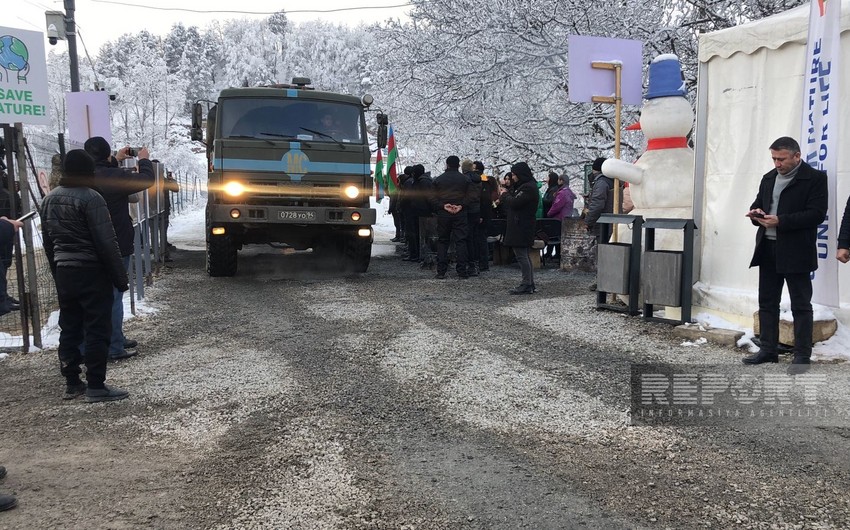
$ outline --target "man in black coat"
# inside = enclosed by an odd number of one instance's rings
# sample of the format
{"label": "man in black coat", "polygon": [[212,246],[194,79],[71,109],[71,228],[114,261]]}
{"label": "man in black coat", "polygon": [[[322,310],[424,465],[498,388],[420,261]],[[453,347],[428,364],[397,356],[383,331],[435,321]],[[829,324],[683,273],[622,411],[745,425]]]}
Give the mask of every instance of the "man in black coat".
{"label": "man in black coat", "polygon": [[789,373],[801,373],[809,367],[812,348],[813,318],[811,272],[817,270],[817,228],[825,219],[828,207],[828,192],[827,175],[802,161],[799,144],[793,138],[781,137],[771,144],[770,149],[775,168],[762,178],[758,194],[747,215],[758,228],[754,253],[750,266],[759,266],[759,298],[760,352],[743,359],[744,364],[778,363],[779,315],[783,283],[788,286],[794,323],[794,355]]}
{"label": "man in black coat", "polygon": [[495,178],[484,175],[484,164],[480,161],[473,162],[474,173],[478,175],[481,182],[481,194],[479,199],[481,224],[478,234],[478,257],[479,271],[489,271],[489,249],[487,239],[489,231],[489,227],[494,215],[494,202],[499,196],[498,189],[498,185]]}
{"label": "man in black coat", "polygon": [[[127,398],[128,392],[105,385],[108,346],[111,335],[111,309],[113,301],[113,288],[123,292],[129,289],[127,272],[122,263],[118,242],[104,198],[91,187],[94,179],[95,162],[85,151],[77,149],[68,152],[65,158],[63,174],[58,187],[47,194],[42,203],[41,210],[44,250],[55,280],[60,310],[59,318],[60,334],[58,352],[61,373],[66,379],[65,399],[72,399],[85,393],[87,402],[113,401]],[[80,378],[82,358],[80,344],[85,340],[86,385]]]}
{"label": "man in black coat", "polygon": [[614,180],[606,176],[602,172],[602,164],[607,160],[603,157],[596,158],[592,164],[591,179],[591,192],[587,208],[587,213],[584,220],[588,231],[593,232],[597,232],[597,227],[596,222],[603,213],[613,213],[614,199]]}
{"label": "man in black coat", "polygon": [[[93,186],[103,197],[106,201],[118,241],[125,270],[129,267],[130,259],[134,251],[134,232],[132,220],[129,214],[129,195],[145,190],[155,184],[155,174],[148,150],[143,148],[138,151],[138,172],[130,171],[119,167],[119,163],[130,157],[129,146],[119,150],[116,156],[112,157],[110,144],[103,137],[92,137],[85,142],[84,148],[96,161],[95,177]],[[136,341],[126,340],[123,331],[123,293],[115,290],[112,311],[112,335],[109,347],[109,358],[114,361],[135,355],[135,351],[126,351],[137,345]]]}
{"label": "man in black coat", "polygon": [[536,213],[540,196],[533,174],[527,163],[520,162],[511,166],[511,172],[514,183],[509,190],[502,195],[501,200],[505,207],[507,216],[506,229],[502,244],[507,247],[512,247],[517,261],[522,271],[522,279],[520,285],[509,292],[515,295],[532,294],[536,291],[530,254],[535,237]]}
{"label": "man in black coat", "polygon": [[457,156],[452,155],[447,158],[445,172],[436,178],[433,183],[434,193],[432,201],[432,208],[437,217],[437,231],[438,235],[437,250],[437,279],[445,279],[448,266],[448,250],[451,240],[454,239],[457,263],[456,270],[459,278],[468,278],[467,239],[468,235],[467,204],[469,193],[470,182],[468,177],[459,171],[460,161]]}
{"label": "man in black coat", "polygon": [[418,262],[422,260],[421,250],[422,244],[422,240],[420,232],[420,218],[432,216],[433,180],[425,174],[425,167],[421,164],[415,164],[412,169],[413,177],[411,180],[410,197],[411,221],[411,231],[406,234],[408,242],[409,254],[406,260]]}

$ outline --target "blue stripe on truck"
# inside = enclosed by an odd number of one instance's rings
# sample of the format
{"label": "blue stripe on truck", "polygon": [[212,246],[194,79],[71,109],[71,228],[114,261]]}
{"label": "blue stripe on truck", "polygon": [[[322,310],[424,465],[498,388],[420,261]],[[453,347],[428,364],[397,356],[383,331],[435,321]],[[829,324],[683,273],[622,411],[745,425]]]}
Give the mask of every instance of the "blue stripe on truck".
{"label": "blue stripe on truck", "polygon": [[[370,173],[371,169],[370,164],[327,162],[316,162],[303,159],[300,170],[297,174],[302,175],[308,173],[342,174],[353,175],[365,175]],[[223,158],[221,162],[221,169],[225,171],[260,171],[289,173],[289,164],[284,160],[263,160],[245,159]]]}

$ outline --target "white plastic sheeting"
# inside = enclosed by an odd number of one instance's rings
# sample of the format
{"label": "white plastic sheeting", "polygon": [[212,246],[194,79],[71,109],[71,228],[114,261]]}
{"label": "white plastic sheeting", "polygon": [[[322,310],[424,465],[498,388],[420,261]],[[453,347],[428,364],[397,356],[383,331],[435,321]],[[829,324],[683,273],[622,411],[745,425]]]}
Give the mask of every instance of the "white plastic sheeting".
{"label": "white plastic sheeting", "polygon": [[[697,168],[696,189],[696,212],[703,212],[697,223],[701,231],[701,262],[695,293],[695,313],[706,310],[752,327],[752,313],[757,310],[757,269],[748,269],[753,250],[756,229],[744,215],[755,198],[761,176],[773,167],[768,147],[777,137],[788,136],[799,139],[809,5],[805,5],[759,21],[700,36],[700,90],[697,141],[697,161],[704,157],[704,168]],[[841,28],[841,110],[840,139],[845,146],[850,139],[850,34],[850,0],[843,0]],[[848,179],[848,147],[839,154],[837,212],[830,212],[830,217],[839,222],[850,190]],[[842,265],[839,275],[840,309],[834,313],[844,325],[850,325],[850,265]],[[835,249],[830,249],[829,259],[834,259]]]}

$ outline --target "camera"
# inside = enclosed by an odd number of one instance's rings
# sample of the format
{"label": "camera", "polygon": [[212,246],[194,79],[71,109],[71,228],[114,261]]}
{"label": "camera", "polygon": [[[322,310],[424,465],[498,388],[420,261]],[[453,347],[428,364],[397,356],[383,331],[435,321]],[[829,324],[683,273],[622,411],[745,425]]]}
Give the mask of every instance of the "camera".
{"label": "camera", "polygon": [[134,157],[138,156],[138,150],[130,147],[128,147],[127,150],[127,155],[130,157]]}
{"label": "camera", "polygon": [[47,29],[47,33],[48,41],[50,45],[56,45],[59,39],[59,35],[56,27],[54,24],[50,24]]}

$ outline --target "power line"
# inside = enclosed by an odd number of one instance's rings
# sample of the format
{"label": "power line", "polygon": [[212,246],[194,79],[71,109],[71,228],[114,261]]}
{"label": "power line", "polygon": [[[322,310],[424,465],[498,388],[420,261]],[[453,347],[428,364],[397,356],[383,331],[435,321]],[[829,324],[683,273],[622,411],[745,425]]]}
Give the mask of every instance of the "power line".
{"label": "power line", "polygon": [[316,9],[294,10],[282,10],[267,12],[241,11],[235,10],[199,10],[184,8],[151,6],[121,2],[113,0],[90,0],[94,3],[99,3],[119,5],[159,11],[172,11],[187,12],[201,14],[232,14],[255,15],[270,15],[278,13],[282,11],[286,14],[308,14],[313,13],[318,14],[362,10],[370,10],[387,9],[411,6],[412,4],[408,2],[400,4],[385,6],[360,6],[321,10]]}

